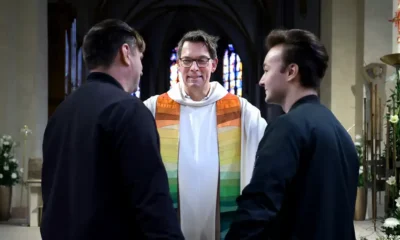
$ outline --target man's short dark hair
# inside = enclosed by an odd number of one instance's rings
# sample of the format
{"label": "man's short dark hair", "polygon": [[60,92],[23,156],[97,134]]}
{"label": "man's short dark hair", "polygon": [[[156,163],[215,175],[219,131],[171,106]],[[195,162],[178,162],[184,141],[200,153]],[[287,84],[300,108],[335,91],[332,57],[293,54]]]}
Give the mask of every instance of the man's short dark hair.
{"label": "man's short dark hair", "polygon": [[119,48],[126,43],[133,49],[137,48],[139,52],[143,53],[145,49],[145,42],[140,34],[126,23],[117,19],[107,19],[93,26],[84,37],[83,46],[83,57],[87,67],[90,70],[99,67],[103,67],[107,68],[110,67],[118,53]]}
{"label": "man's short dark hair", "polygon": [[297,64],[299,68],[300,80],[302,86],[315,89],[319,87],[328,65],[329,57],[324,46],[314,34],[308,31],[299,29],[292,29],[290,30],[274,30],[266,37],[266,46],[268,50],[278,45],[283,45],[282,60],[283,61],[282,72],[291,64]]}
{"label": "man's short dark hair", "polygon": [[181,54],[183,45],[186,41],[191,42],[201,42],[205,44],[209,52],[211,59],[216,59],[217,57],[217,42],[219,39],[219,37],[213,36],[201,30],[197,30],[195,31],[191,31],[186,33],[179,42],[178,45],[178,57],[181,57]]}

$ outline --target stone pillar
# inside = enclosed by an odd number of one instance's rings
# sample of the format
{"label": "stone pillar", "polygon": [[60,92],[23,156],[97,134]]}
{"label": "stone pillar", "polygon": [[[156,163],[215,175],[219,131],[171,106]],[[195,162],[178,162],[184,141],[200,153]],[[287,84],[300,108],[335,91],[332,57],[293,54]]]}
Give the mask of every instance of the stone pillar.
{"label": "stone pillar", "polygon": [[[392,52],[395,53],[400,53],[400,44],[398,44],[397,39],[398,35],[399,37],[400,35],[398,31],[398,29],[393,22],[392,27]],[[397,12],[398,4],[398,0],[392,0],[391,3],[392,3],[392,7],[391,12],[389,18],[393,18],[395,15],[396,10]]]}
{"label": "stone pillar", "polygon": [[[48,94],[48,79],[47,60],[48,56],[47,27],[47,0],[4,0],[0,2],[0,27],[3,33],[0,39],[0,64],[1,68],[0,89],[0,135],[8,134],[21,143],[21,147],[17,149],[17,158],[22,166],[23,135],[21,135],[20,130],[26,123],[33,133],[27,142],[27,157],[42,157],[42,153],[41,148],[44,130],[47,122]],[[20,206],[20,189],[17,185],[13,191],[13,206]],[[25,195],[22,205],[27,207],[27,201]]]}
{"label": "stone pillar", "polygon": [[[387,33],[384,35],[385,39],[385,48],[390,48],[388,49],[392,51],[388,51],[384,54],[396,53],[400,53],[400,43],[398,43],[397,39],[400,35],[398,29],[398,27],[394,24],[396,23],[390,23],[389,21],[389,26],[391,30],[391,32]],[[386,91],[386,96],[390,96],[391,95],[391,91],[395,86],[395,77],[394,79],[395,70],[393,67],[389,66],[387,68],[387,73],[388,79],[392,79],[392,81],[387,81],[386,84],[385,93]],[[388,19],[391,19],[395,17],[395,13],[397,10],[399,4],[398,0],[391,0],[393,1],[388,1],[388,3],[383,4],[386,5],[391,5],[390,8],[390,13],[386,13],[388,14]]]}
{"label": "stone pillar", "polygon": [[321,40],[325,45],[330,56],[330,66],[327,71],[321,86],[321,100],[326,106],[330,108],[345,128],[349,128],[355,124],[355,127],[348,131],[352,137],[362,132],[363,94],[363,78],[362,74],[363,64],[364,42],[364,0],[357,1],[337,0],[321,0]]}
{"label": "stone pillar", "polygon": [[[397,8],[397,4],[398,0],[386,1],[365,0],[365,32],[364,55],[364,61],[366,65],[375,62],[382,63],[380,58],[385,55],[397,52],[399,52],[399,47],[397,44],[397,37],[398,35],[397,28],[394,23],[389,22],[388,20],[394,17],[395,12]],[[383,103],[386,102],[386,97],[391,95],[391,91],[394,87],[395,81],[383,81],[378,83],[378,90]],[[395,72],[394,68],[386,64],[386,79],[389,80]],[[386,129],[384,125],[384,133]],[[385,114],[387,109],[385,107]]]}

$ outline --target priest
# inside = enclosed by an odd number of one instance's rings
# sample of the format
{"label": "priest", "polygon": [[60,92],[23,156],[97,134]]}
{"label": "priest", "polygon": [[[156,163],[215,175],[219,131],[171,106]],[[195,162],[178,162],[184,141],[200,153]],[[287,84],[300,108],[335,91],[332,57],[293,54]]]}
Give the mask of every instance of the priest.
{"label": "priest", "polygon": [[182,230],[186,239],[197,240],[215,240],[223,239],[231,223],[233,214],[237,207],[236,199],[240,194],[242,189],[249,183],[253,170],[257,146],[264,133],[267,123],[260,115],[260,111],[246,100],[230,93],[217,82],[210,82],[211,75],[216,69],[218,61],[216,52],[218,38],[210,35],[203,31],[198,30],[186,33],[178,44],[178,64],[182,79],[167,92],[163,94],[154,96],[145,101],[145,105],[151,110],[155,119],[160,137],[162,158],[168,173],[170,191],[180,222]]}

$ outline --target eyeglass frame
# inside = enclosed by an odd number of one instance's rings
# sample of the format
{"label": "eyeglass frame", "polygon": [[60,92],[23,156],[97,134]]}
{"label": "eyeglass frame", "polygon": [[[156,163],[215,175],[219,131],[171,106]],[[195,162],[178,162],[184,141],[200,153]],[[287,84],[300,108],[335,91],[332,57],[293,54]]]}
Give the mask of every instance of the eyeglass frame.
{"label": "eyeglass frame", "polygon": [[[187,59],[181,58],[179,58],[179,65],[183,65],[181,66],[187,68],[193,67],[192,66],[194,61],[195,62],[196,62],[198,68],[203,68],[208,66],[209,65],[209,61],[213,58],[209,57],[202,57],[198,59],[192,59],[188,58],[192,61],[191,62],[190,66],[184,66],[183,63],[184,60],[188,60]],[[207,59],[206,65],[204,66],[200,66],[198,62],[198,61],[202,59]],[[181,63],[182,61],[182,64]]]}

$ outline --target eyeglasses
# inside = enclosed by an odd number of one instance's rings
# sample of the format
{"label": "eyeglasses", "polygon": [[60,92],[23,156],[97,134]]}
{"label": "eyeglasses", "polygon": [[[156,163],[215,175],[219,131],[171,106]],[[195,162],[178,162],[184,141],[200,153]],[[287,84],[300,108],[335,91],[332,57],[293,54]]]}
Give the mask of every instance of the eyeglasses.
{"label": "eyeglasses", "polygon": [[184,58],[180,58],[180,63],[183,67],[190,68],[195,60],[195,63],[196,61],[198,67],[207,67],[211,58],[201,57],[203,58],[196,59]]}

